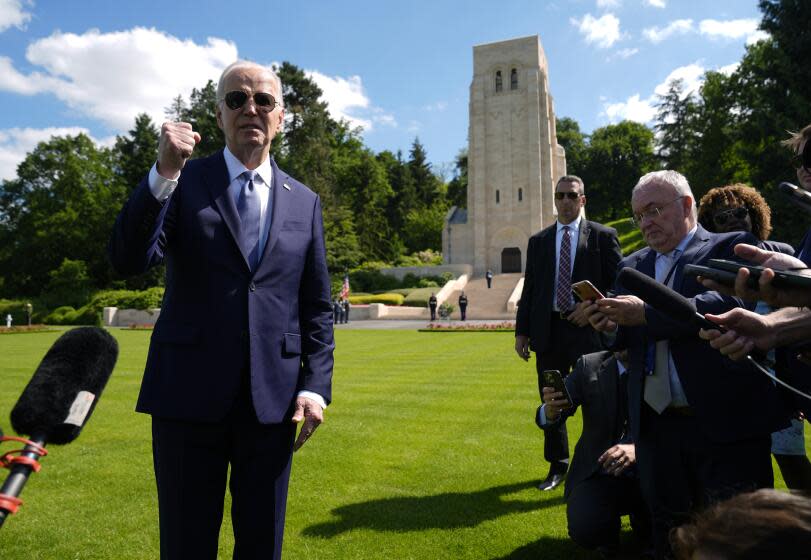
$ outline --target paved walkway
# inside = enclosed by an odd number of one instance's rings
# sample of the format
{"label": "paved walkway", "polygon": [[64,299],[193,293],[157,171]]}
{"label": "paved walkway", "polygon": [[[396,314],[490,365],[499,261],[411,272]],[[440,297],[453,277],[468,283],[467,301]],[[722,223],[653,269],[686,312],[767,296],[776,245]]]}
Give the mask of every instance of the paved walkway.
{"label": "paved walkway", "polygon": [[[427,327],[429,322],[425,321],[407,320],[360,320],[358,321],[351,321],[345,324],[339,324],[335,325],[336,330],[416,330]],[[509,322],[514,324],[514,320],[511,321],[499,318],[487,320],[470,320],[463,322],[455,320],[449,321],[438,321],[437,323],[444,325],[479,325]]]}
{"label": "paved walkway", "polygon": [[[493,277],[492,288],[488,289],[484,277],[473,278],[467,284],[464,291],[468,299],[467,316],[468,320],[475,319],[515,319],[515,313],[508,313],[506,307],[507,301],[511,295],[522,275],[521,273],[513,273],[509,274],[500,274]],[[452,319],[459,319],[458,299],[461,292],[457,291],[450,295],[447,301],[457,307],[452,315]]]}

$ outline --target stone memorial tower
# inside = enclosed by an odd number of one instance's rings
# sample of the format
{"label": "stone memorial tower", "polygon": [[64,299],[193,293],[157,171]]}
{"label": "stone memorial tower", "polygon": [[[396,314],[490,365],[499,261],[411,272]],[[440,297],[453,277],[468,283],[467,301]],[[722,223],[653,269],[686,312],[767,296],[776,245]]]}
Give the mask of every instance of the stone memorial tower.
{"label": "stone memorial tower", "polygon": [[557,143],[553,102],[549,90],[547,61],[538,36],[521,38],[473,46],[474,74],[470,89],[468,147],[468,176],[467,209],[452,207],[446,217],[442,238],[444,263],[449,264],[471,264],[476,277],[489,269],[497,273],[524,272],[528,237],[554,222],[555,216],[553,197],[555,180],[566,173],[565,151]]}

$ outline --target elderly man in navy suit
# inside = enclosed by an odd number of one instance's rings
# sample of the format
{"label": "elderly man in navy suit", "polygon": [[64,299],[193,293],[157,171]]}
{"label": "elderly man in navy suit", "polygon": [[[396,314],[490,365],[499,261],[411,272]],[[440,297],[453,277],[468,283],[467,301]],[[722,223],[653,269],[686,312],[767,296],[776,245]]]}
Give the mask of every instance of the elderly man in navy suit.
{"label": "elderly man in navy suit", "polygon": [[[629,415],[643,494],[652,511],[654,543],[658,559],[669,556],[668,531],[685,520],[693,509],[742,491],[773,486],[770,452],[770,433],[787,425],[787,416],[773,383],[746,363],[734,363],[717,352],[697,336],[696,326],[680,323],[626,291],[618,283],[616,297],[599,300],[585,311],[596,330],[617,331],[617,347],[629,349]],[[706,290],[694,277],[682,275],[685,264],[703,264],[714,258],[734,258],[733,249],[737,243],[758,243],[750,233],[711,234],[698,224],[695,199],[685,177],[674,171],[656,171],[643,176],[633,189],[631,201],[635,220],[649,246],[623,259],[619,268],[632,267],[666,285],[692,301],[700,313],[719,313],[741,305],[741,300]],[[758,411],[749,415],[740,411]]]}
{"label": "elderly man in navy suit", "polygon": [[[280,558],[288,483],[293,451],[301,446],[322,421],[324,408],[330,400],[334,348],[329,285],[319,196],[281,170],[269,156],[270,144],[283,122],[282,85],[269,68],[240,60],[225,69],[218,83],[216,114],[227,148],[208,158],[188,160],[200,138],[189,123],[167,123],[162,126],[157,163],[133,193],[118,216],[110,245],[112,263],[121,273],[136,274],[164,261],[166,265],[166,288],[160,317],[154,328],[137,410],[152,415],[153,457],[158,494],[162,559],[216,559],[229,465],[235,559]],[[297,440],[295,436],[297,423],[303,423]]]}

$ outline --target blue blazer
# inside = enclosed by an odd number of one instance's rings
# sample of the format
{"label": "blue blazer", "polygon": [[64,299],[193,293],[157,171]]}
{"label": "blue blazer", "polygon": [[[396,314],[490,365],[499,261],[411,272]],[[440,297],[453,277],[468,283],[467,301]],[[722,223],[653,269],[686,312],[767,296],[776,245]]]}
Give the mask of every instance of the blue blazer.
{"label": "blue blazer", "polygon": [[240,222],[233,198],[228,193],[229,177],[222,152],[212,156],[187,162],[174,193],[166,203],[159,203],[151,193],[146,178],[138,185],[117,218],[110,245],[111,263],[122,274],[138,274],[164,261],[166,265],[166,287],[160,315],[153,332],[137,410],[161,417],[195,421],[217,421],[227,416],[248,370],[253,402],[260,423],[281,423],[289,414],[298,391],[308,389],[330,401],[334,346],[329,276],[327,271],[320,197],[278,168],[273,160],[272,213],[268,239],[256,270],[252,272],[240,247]]}
{"label": "blue blazer", "polygon": [[[717,442],[732,442],[767,434],[787,425],[787,413],[772,381],[756,370],[747,362],[734,362],[723,356],[698,337],[696,327],[675,321],[646,304],[645,309],[646,325],[639,327],[620,327],[616,346],[629,348],[629,416],[634,440],[639,441],[647,346],[659,340],[669,339],[671,353],[685,394],[703,430],[710,439]],[[708,291],[691,276],[682,274],[685,264],[702,264],[713,258],[736,259],[732,249],[739,243],[759,244],[752,234],[738,232],[723,234],[710,233],[699,225],[693,238],[678,261],[673,276],[673,289],[692,301],[700,313],[721,313],[743,304],[739,299]],[[655,250],[644,248],[623,259],[619,268],[632,267],[651,277],[655,276]],[[629,293],[618,282],[617,293]]]}

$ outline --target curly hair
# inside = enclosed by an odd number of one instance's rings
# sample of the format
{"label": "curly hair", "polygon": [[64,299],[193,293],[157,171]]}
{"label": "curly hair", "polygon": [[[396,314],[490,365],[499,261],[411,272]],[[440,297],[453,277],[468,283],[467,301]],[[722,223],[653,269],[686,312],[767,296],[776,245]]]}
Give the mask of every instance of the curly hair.
{"label": "curly hair", "polygon": [[741,183],[710,189],[700,200],[698,212],[698,221],[707,231],[716,232],[715,224],[712,216],[723,207],[738,206],[743,206],[748,209],[752,223],[752,234],[762,241],[767,240],[772,230],[771,221],[771,211],[765,199],[757,190],[747,185]]}

